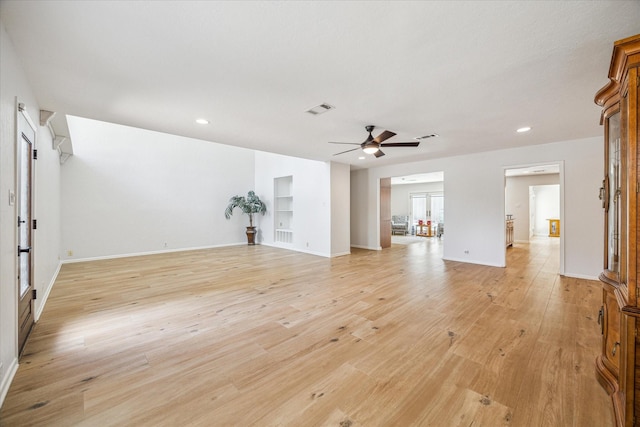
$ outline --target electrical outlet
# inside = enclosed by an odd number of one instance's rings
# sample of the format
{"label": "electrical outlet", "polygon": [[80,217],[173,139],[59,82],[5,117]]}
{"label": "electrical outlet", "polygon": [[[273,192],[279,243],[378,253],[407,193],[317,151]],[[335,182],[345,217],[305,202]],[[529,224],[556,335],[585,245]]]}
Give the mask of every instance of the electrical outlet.
{"label": "electrical outlet", "polygon": [[467,249],[468,250],[464,250],[464,254],[468,254],[467,255],[469,254],[469,250]]}
{"label": "electrical outlet", "polygon": [[168,247],[168,243],[166,242],[164,242],[164,248],[167,248]]}
{"label": "electrical outlet", "polygon": [[73,255],[73,251],[71,250],[67,250],[67,255],[68,257],[72,257]]}

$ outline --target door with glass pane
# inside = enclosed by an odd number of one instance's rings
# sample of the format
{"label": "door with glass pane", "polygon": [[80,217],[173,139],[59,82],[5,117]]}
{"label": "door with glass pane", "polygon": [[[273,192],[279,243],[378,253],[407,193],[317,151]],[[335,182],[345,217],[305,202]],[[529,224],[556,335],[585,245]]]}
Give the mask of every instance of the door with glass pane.
{"label": "door with glass pane", "polygon": [[431,221],[435,224],[439,224],[444,223],[444,196],[441,194],[430,194],[430,205]]}
{"label": "door with glass pane", "polygon": [[18,118],[17,163],[17,194],[18,260],[18,323],[19,351],[22,352],[25,342],[34,324],[34,310],[32,276],[33,269],[32,232],[32,185],[35,133],[35,129],[23,108],[19,108]]}
{"label": "door with glass pane", "polygon": [[430,199],[430,203],[431,217],[433,232],[437,237],[441,237],[444,233],[444,198],[443,194],[431,194]]}
{"label": "door with glass pane", "polygon": [[420,230],[419,223],[426,224],[430,223],[430,229],[423,227],[422,234],[431,235],[435,234],[439,224],[444,225],[444,198],[442,193],[413,193],[410,195],[411,205],[411,217],[413,229],[417,235]]}
{"label": "door with glass pane", "polygon": [[426,223],[428,215],[427,202],[427,193],[414,193],[410,195],[411,205],[411,220],[412,234],[419,234],[419,223]]}

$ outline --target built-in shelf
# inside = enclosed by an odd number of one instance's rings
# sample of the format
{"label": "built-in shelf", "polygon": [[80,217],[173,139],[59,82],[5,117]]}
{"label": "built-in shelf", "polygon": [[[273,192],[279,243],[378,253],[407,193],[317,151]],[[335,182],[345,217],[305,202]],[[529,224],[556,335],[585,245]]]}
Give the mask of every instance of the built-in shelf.
{"label": "built-in shelf", "polygon": [[277,243],[284,243],[289,244],[293,243],[293,181],[293,176],[274,178],[274,192],[275,204],[274,227],[275,231],[274,240]]}

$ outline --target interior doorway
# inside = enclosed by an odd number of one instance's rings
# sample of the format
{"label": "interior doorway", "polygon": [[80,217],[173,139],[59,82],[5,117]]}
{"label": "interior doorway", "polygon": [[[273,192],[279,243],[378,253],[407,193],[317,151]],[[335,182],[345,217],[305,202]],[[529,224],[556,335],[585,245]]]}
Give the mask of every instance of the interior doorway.
{"label": "interior doorway", "polygon": [[[505,266],[508,261],[507,253],[514,247],[528,245],[535,239],[556,239],[559,247],[558,254],[559,274],[564,274],[564,230],[563,162],[520,166],[505,169],[505,201],[504,205],[505,237]],[[511,226],[511,237],[508,233]],[[508,241],[510,236],[512,244]]]}
{"label": "interior doorway", "polygon": [[439,171],[394,177],[390,178],[391,186],[390,206],[392,235],[397,238],[401,236],[443,237],[444,229],[445,204],[444,185],[444,175],[443,171]]}

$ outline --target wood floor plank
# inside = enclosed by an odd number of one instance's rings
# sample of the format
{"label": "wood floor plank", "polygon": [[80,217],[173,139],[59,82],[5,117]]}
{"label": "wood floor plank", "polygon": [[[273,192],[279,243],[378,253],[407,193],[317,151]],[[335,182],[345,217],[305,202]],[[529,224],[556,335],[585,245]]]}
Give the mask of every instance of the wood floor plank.
{"label": "wood floor plank", "polygon": [[351,255],[330,259],[262,246],[240,246],[78,263],[63,266],[41,317],[29,339],[17,373],[0,413],[1,426],[345,426],[614,426],[609,398],[597,382],[592,367],[600,345],[600,330],[596,321],[601,296],[599,282],[557,276],[559,242],[546,238],[509,248],[506,269],[441,260],[443,240],[425,239],[417,243],[376,251],[354,249]]}

